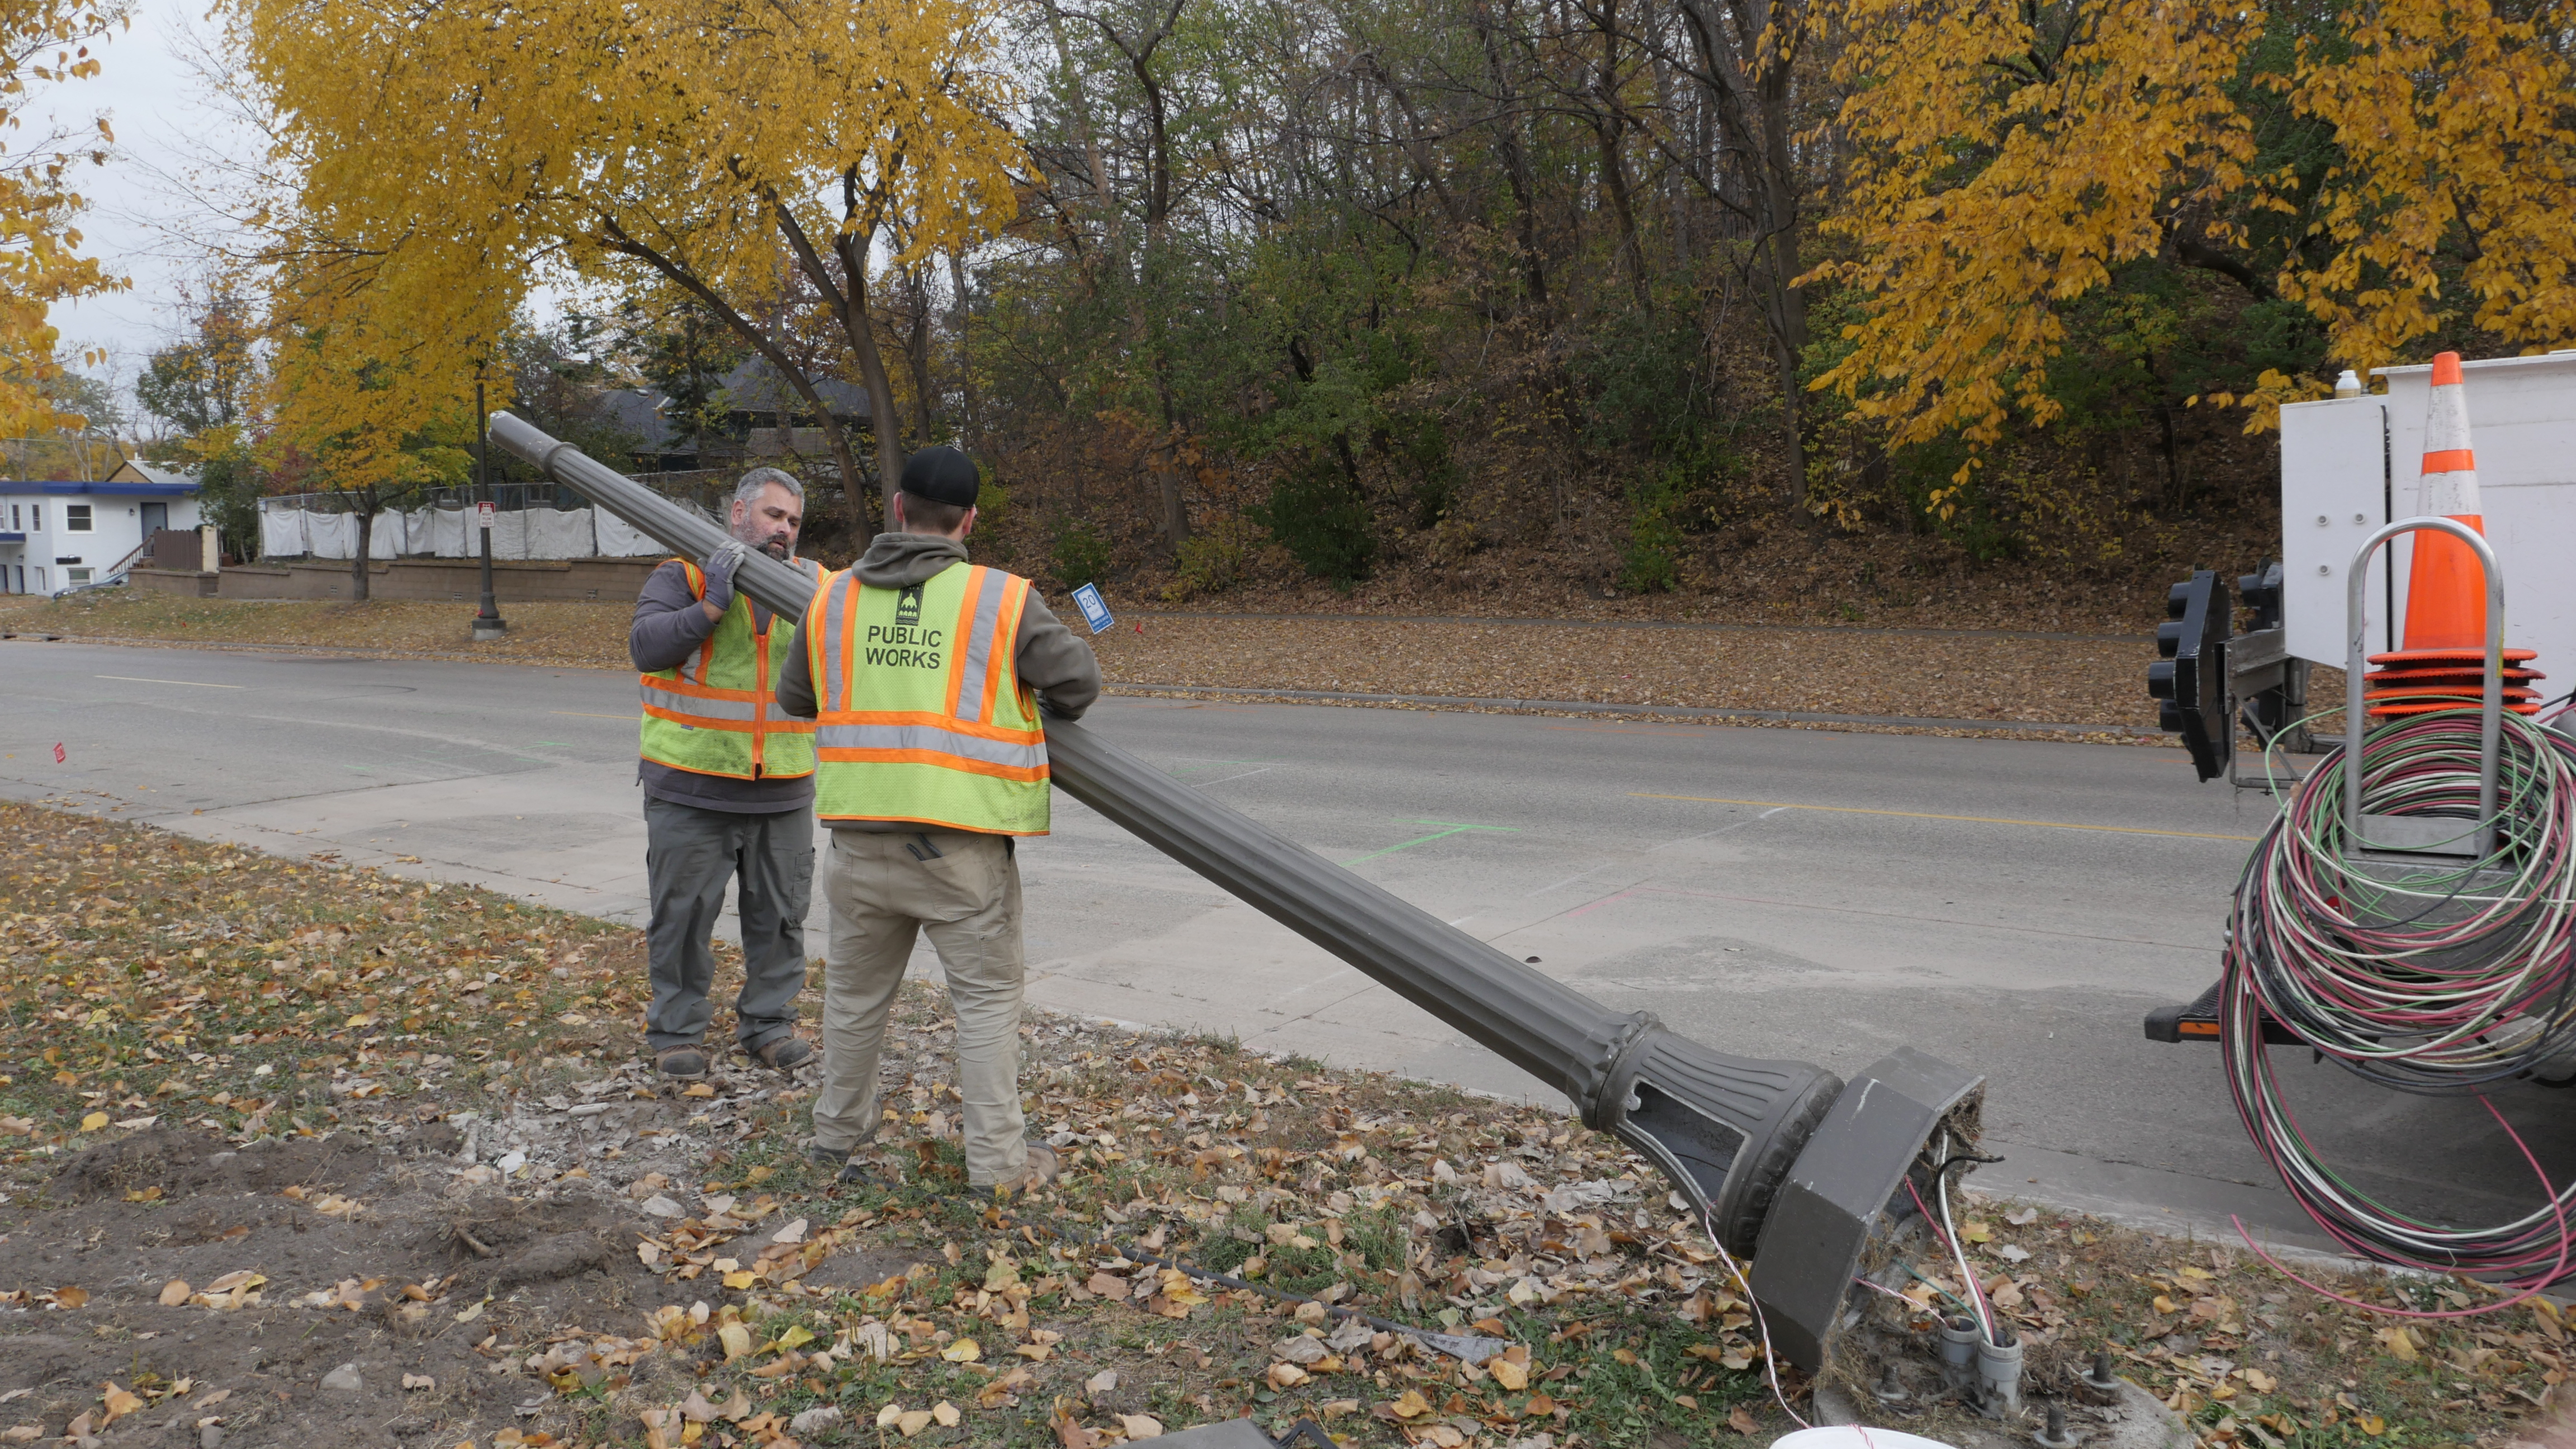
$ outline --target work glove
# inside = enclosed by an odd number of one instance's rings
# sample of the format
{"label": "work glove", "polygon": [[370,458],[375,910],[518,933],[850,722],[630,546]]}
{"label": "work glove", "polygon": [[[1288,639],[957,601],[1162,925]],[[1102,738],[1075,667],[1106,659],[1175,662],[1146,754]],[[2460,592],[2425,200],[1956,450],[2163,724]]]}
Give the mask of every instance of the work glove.
{"label": "work glove", "polygon": [[719,611],[729,609],[734,596],[733,575],[748,550],[739,539],[729,539],[701,561],[704,584],[703,600]]}

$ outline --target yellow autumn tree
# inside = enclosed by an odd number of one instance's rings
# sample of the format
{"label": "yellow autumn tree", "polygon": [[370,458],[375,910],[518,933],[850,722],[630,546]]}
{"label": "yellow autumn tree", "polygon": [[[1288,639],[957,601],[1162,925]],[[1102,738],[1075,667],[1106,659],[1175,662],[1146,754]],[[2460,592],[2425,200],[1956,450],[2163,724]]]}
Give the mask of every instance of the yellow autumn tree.
{"label": "yellow autumn tree", "polygon": [[2576,340],[2576,49],[2576,3],[2544,3],[2511,18],[2484,0],[2387,0],[2358,13],[2348,40],[2302,36],[2287,92],[2294,106],[2332,125],[2342,156],[2316,189],[2316,235],[2326,243],[2320,260],[2285,267],[2281,288],[2329,324],[2340,360],[2362,369],[2398,360],[2426,338],[2457,331],[2462,320],[2509,350],[2547,350]]}
{"label": "yellow autumn tree", "polygon": [[676,289],[704,303],[796,389],[823,426],[864,537],[860,471],[842,430],[765,316],[787,297],[795,274],[826,298],[850,342],[852,369],[869,381],[883,468],[894,423],[863,305],[872,244],[891,217],[904,219],[905,255],[967,246],[1009,221],[1018,148],[999,118],[1009,99],[983,0],[777,0],[755,5],[703,0],[559,0],[540,6],[472,0],[427,7],[346,0],[232,0],[228,32],[276,125],[280,198],[272,213],[277,258],[298,280],[279,294],[281,324],[306,334],[369,336],[368,355],[399,359],[406,374],[462,390],[534,283],[633,291]]}
{"label": "yellow autumn tree", "polygon": [[1849,288],[1858,313],[1814,387],[1836,390],[1899,445],[1957,436],[1970,444],[1954,490],[2015,420],[2042,427],[2059,414],[2051,373],[2067,347],[2071,311],[2109,287],[2118,269],[2155,259],[2229,279],[2250,299],[2295,303],[2324,331],[2322,367],[2301,373],[2269,368],[2208,400],[2250,405],[2249,430],[2270,425],[2280,401],[2322,392],[2333,367],[2383,365],[2434,335],[2508,349],[2545,347],[2576,335],[2566,240],[2576,233],[2576,82],[2564,44],[2576,6],[2548,0],[2517,21],[2482,0],[2382,0],[2331,13],[2145,0],[2069,0],[2005,8],[1944,0],[1840,0],[1827,21],[1842,31],[1836,76],[1848,93],[1838,115],[1851,155],[1850,185],[1824,227],[1848,252],[1811,276]]}
{"label": "yellow autumn tree", "polygon": [[90,45],[129,20],[127,0],[0,0],[0,133],[11,138],[0,146],[0,435],[19,436],[80,428],[86,419],[60,409],[44,385],[63,371],[57,357],[59,330],[49,321],[53,304],[120,289],[128,284],[78,252],[83,238],[75,225],[87,202],[72,186],[74,169],[85,164],[104,164],[113,136],[104,117],[81,130],[54,130],[23,136],[22,115],[51,87],[96,76],[102,68]]}

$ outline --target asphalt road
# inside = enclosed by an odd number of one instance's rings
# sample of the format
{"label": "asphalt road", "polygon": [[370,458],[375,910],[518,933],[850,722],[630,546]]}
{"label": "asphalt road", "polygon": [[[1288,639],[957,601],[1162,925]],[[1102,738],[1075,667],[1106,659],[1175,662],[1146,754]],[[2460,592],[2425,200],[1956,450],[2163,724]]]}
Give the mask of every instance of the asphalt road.
{"label": "asphalt road", "polygon": [[[1987,1072],[1989,1144],[2009,1158],[1980,1184],[2128,1218],[2227,1232],[2229,1214],[2293,1244],[2314,1238],[2242,1136],[2211,1049],[2144,1042],[2140,1016],[2211,981],[2227,894],[2270,801],[2195,781],[2178,750],[1364,709],[1107,698],[1090,717],[1100,735],[1617,1009],[1643,1008],[1723,1051],[1810,1059],[1848,1073],[1903,1042]],[[65,802],[194,834],[481,884],[620,920],[641,921],[643,851],[631,677],[598,671],[0,642],[0,795]],[[1059,1011],[1238,1035],[1246,1044],[1544,1100],[1556,1094],[1059,794],[1054,835],[1024,850],[1033,1001]],[[2385,1094],[2299,1053],[2281,1060],[2314,1140],[2387,1202],[2460,1221],[2488,1221],[2537,1198],[2528,1170],[2476,1103]],[[2576,1165],[2576,1125],[2547,1092],[2514,1088],[2498,1100],[2555,1174]]]}

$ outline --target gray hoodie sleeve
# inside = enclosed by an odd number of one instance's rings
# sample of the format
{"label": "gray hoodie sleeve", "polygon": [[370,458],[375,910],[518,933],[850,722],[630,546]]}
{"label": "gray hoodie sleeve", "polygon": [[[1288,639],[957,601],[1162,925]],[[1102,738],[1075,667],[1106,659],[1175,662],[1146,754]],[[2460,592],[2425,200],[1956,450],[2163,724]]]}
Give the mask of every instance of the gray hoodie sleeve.
{"label": "gray hoodie sleeve", "polygon": [[816,718],[819,708],[811,671],[809,653],[800,622],[800,632],[794,648],[789,649],[779,665],[773,687],[775,700],[782,712],[792,717],[806,719]]}
{"label": "gray hoodie sleeve", "polygon": [[1039,693],[1045,714],[1070,720],[1079,719],[1101,693],[1102,677],[1091,645],[1058,620],[1037,590],[1031,587],[1020,621],[1015,646],[1015,665],[1020,680]]}
{"label": "gray hoodie sleeve", "polygon": [[665,562],[650,575],[637,601],[630,630],[630,658],[640,672],[652,673],[679,665],[715,631],[717,621],[708,618],[690,589],[684,567],[675,560]]}

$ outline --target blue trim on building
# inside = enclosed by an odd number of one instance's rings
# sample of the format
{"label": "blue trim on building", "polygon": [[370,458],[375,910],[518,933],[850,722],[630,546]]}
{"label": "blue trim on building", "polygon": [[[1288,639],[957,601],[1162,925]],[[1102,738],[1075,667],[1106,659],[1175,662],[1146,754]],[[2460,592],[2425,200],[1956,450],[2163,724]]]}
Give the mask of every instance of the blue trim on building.
{"label": "blue trim on building", "polygon": [[200,485],[118,482],[45,481],[0,481],[0,497],[21,496],[66,496],[89,495],[159,498],[187,498],[200,491]]}
{"label": "blue trim on building", "polygon": [[27,540],[27,535],[23,532],[16,532],[0,531],[0,544],[24,544]]}

